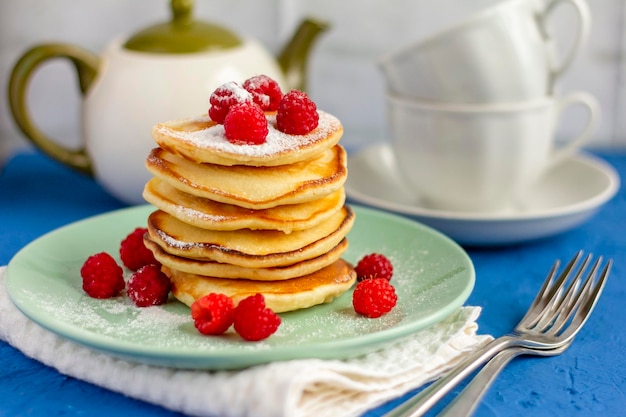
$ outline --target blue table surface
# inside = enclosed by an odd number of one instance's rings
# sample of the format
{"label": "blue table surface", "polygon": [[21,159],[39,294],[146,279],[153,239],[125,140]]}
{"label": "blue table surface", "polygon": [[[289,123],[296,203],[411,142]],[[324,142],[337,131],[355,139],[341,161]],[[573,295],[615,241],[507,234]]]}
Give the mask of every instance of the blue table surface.
{"label": "blue table surface", "polygon": [[[479,319],[479,332],[500,335],[508,332],[522,316],[555,258],[566,260],[580,249],[613,258],[615,262],[612,274],[596,309],[572,346],[560,356],[549,358],[524,357],[517,359],[506,368],[487,395],[477,412],[476,416],[626,416],[626,330],[623,307],[626,303],[626,279],[623,275],[626,267],[626,195],[621,189],[616,196],[585,224],[556,236],[524,244],[495,248],[466,248],[475,266],[477,278],[476,287],[466,304],[482,306],[484,311]],[[0,171],[0,265],[5,265],[20,248],[47,232],[76,220],[123,207],[122,203],[110,196],[92,180],[68,169],[35,152],[23,152],[11,158]],[[27,357],[7,344],[0,341],[0,416],[26,415],[31,416],[100,416],[121,415],[144,416],[172,416],[178,413],[115,393],[64,375]],[[626,178],[626,153],[605,152],[597,154],[615,167],[622,178]],[[404,399],[397,399],[364,415],[368,417],[379,416]]]}

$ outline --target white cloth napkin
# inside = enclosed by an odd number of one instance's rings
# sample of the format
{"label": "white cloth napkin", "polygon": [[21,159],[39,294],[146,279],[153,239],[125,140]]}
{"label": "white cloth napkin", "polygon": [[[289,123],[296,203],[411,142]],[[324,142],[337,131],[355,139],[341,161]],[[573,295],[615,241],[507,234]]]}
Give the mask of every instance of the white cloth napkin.
{"label": "white cloth napkin", "polygon": [[238,371],[224,371],[214,372],[172,369],[125,361],[94,351],[49,332],[25,317],[13,304],[7,294],[4,283],[6,267],[0,267],[0,338],[28,356],[56,369],[62,373],[120,393],[177,411],[199,416],[240,417],[247,416],[268,417],[356,416],[435,378],[455,364],[468,352],[491,339],[489,335],[477,335],[476,320],[480,313],[480,307],[462,307],[446,320],[365,356],[347,360],[324,360],[312,359],[270,363]]}

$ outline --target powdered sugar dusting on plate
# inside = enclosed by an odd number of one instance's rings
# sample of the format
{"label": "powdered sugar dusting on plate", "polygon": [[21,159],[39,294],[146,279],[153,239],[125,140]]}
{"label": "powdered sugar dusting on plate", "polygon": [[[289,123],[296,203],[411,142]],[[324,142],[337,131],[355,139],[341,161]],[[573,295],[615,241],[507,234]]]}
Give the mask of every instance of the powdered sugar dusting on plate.
{"label": "powdered sugar dusting on plate", "polygon": [[[165,305],[137,308],[125,294],[109,299],[93,299],[87,296],[60,299],[54,296],[40,293],[32,295],[42,311],[54,316],[56,321],[80,330],[84,339],[90,339],[84,335],[91,333],[100,340],[105,338],[122,343],[162,348],[187,349],[191,346],[200,347],[207,352],[223,350],[238,344],[238,349],[257,350],[264,347],[264,343],[245,343],[231,328],[224,336],[208,337],[201,334],[195,329],[189,308],[172,297]],[[71,334],[66,335],[71,338]]]}

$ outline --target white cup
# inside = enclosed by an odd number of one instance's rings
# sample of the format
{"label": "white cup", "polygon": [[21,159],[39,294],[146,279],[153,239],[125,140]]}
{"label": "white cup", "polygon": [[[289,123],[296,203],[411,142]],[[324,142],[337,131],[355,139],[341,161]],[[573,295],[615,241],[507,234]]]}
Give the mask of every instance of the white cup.
{"label": "white cup", "polygon": [[[522,101],[553,94],[555,80],[567,70],[588,37],[591,19],[588,6],[584,0],[550,0],[545,8],[539,0],[508,0],[473,15],[459,24],[422,42],[415,43],[382,57],[379,63],[386,80],[388,91],[425,100],[459,103],[485,103]],[[563,59],[557,59],[556,48],[547,33],[546,23],[554,9],[561,3],[571,3],[578,15],[577,26],[569,25],[575,40]]]}
{"label": "white cup", "polygon": [[[457,105],[435,104],[391,95],[387,97],[391,144],[401,174],[407,185],[415,191],[425,206],[436,209],[473,212],[492,212],[504,210],[548,169],[576,152],[593,132],[599,117],[599,108],[595,99],[587,93],[577,92],[559,98],[545,97],[530,101],[498,105]],[[555,136],[556,126],[563,111],[574,106],[581,106],[589,114],[580,135],[564,143],[557,143]]]}

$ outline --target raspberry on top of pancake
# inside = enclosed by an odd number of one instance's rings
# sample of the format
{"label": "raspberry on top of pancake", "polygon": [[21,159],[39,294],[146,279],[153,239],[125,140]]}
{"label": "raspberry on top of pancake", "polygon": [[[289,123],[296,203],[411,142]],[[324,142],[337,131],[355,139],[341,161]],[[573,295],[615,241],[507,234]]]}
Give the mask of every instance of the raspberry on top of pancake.
{"label": "raspberry on top of pancake", "polygon": [[209,100],[211,106],[206,116],[162,123],[153,128],[153,137],[160,147],[198,163],[209,163],[229,166],[236,165],[273,166],[289,164],[305,160],[337,144],[343,133],[343,127],[336,117],[318,110],[316,105],[304,91],[292,90],[283,95],[276,82],[268,77],[251,77],[241,85],[233,81],[221,85],[212,94]]}

